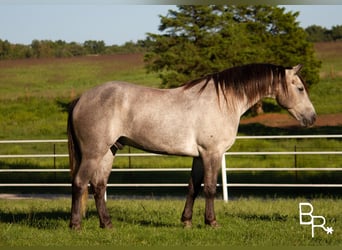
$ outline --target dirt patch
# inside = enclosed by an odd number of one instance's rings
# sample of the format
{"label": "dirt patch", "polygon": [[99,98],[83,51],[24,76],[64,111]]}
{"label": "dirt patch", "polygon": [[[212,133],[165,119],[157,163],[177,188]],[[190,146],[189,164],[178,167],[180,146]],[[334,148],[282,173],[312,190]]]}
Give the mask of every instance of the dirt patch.
{"label": "dirt patch", "polygon": [[[300,127],[300,126],[299,122],[294,119],[293,117],[288,114],[268,113],[266,114],[260,115],[255,117],[245,118],[241,120],[240,124],[248,124],[257,123],[270,127],[287,128]],[[313,127],[334,126],[342,126],[342,114],[324,114],[322,115],[318,115],[317,118],[316,122]]]}
{"label": "dirt patch", "polygon": [[324,60],[324,59],[334,57],[332,58],[340,57],[342,53],[342,42],[338,41],[334,41],[330,42],[319,42],[314,44],[314,48],[319,58],[319,59]]}

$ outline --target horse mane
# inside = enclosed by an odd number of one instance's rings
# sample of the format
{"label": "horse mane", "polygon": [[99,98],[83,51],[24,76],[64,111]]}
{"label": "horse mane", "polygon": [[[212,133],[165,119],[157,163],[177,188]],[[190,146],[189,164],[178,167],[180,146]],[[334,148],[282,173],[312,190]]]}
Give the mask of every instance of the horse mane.
{"label": "horse mane", "polygon": [[203,92],[210,82],[213,82],[218,98],[221,90],[226,101],[227,101],[227,93],[234,94],[236,97],[241,98],[247,97],[251,102],[260,96],[268,93],[270,88],[274,89],[279,82],[286,95],[287,93],[287,87],[285,73],[286,67],[270,64],[246,64],[248,65],[234,67],[196,79],[182,85],[185,89],[189,89],[202,82],[205,81],[204,85],[200,88],[200,93]]}

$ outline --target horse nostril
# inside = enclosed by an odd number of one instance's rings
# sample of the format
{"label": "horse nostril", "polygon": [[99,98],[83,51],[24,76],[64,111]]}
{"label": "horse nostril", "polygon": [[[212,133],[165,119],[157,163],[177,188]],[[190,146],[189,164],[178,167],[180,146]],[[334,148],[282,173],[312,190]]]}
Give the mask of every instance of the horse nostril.
{"label": "horse nostril", "polygon": [[316,119],[316,114],[314,114],[316,113],[312,114],[310,118],[304,122],[305,126],[307,127],[311,126],[315,123]]}

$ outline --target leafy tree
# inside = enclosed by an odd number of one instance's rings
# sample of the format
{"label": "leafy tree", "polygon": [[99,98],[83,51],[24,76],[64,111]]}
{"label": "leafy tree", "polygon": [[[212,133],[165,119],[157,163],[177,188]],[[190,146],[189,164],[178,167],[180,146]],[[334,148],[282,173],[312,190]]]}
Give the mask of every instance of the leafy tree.
{"label": "leafy tree", "polygon": [[72,56],[81,56],[86,54],[86,52],[84,48],[81,44],[74,42],[72,42],[68,44],[67,47],[68,52],[71,53]]}
{"label": "leafy tree", "polygon": [[33,40],[31,43],[32,53],[33,57],[40,58],[54,57],[54,48],[55,46],[53,41],[49,40]]}
{"label": "leafy tree", "polygon": [[303,74],[309,84],[317,83],[319,79],[319,72],[320,62],[315,58],[313,46],[307,39],[307,34],[304,29],[300,28],[296,19],[300,13],[285,12],[284,8],[260,5],[254,6],[188,6],[178,6],[178,10],[170,10],[166,16],[160,16],[161,23],[158,30],[163,34],[148,34],[148,38],[152,43],[150,51],[146,54],[145,59],[149,71],[159,72],[164,87],[173,87],[200,76],[230,67],[253,62],[266,62],[288,66],[292,66],[300,63],[305,66]]}
{"label": "leafy tree", "polygon": [[105,49],[105,54],[126,53],[128,54],[135,53],[139,53],[146,52],[146,49],[148,45],[148,42],[144,43],[146,42],[142,40],[140,40],[136,43],[132,41],[126,42],[122,45],[117,45],[107,46],[106,51]]}
{"label": "leafy tree", "polygon": [[39,58],[40,56],[40,41],[38,40],[33,40],[31,43],[31,45],[33,56]]}
{"label": "leafy tree", "polygon": [[102,54],[105,50],[105,44],[103,40],[99,41],[93,40],[88,40],[84,42],[84,47],[87,52],[87,53],[92,54]]}
{"label": "leafy tree", "polygon": [[329,41],[332,39],[329,30],[321,26],[317,25],[312,25],[308,27],[304,30],[307,32],[308,36],[308,40],[311,42],[316,42]]}
{"label": "leafy tree", "polygon": [[32,57],[32,51],[30,47],[25,45],[19,44],[13,44],[15,45],[11,45],[10,59],[24,58],[28,58]]}
{"label": "leafy tree", "polygon": [[63,40],[58,40],[54,42],[54,56],[58,58],[71,57],[72,55],[70,51],[69,52],[69,47],[67,43]]}
{"label": "leafy tree", "polygon": [[1,40],[0,38],[0,59],[5,59],[9,58],[11,49],[11,44],[7,41],[9,40]]}
{"label": "leafy tree", "polygon": [[333,39],[333,40],[337,41],[335,40],[342,40],[342,25],[336,25],[338,26],[333,26],[331,30],[331,35]]}
{"label": "leafy tree", "polygon": [[330,29],[317,25],[311,25],[305,29],[308,35],[308,40],[312,42],[316,42],[333,41],[342,40],[342,25],[338,25],[334,26]]}

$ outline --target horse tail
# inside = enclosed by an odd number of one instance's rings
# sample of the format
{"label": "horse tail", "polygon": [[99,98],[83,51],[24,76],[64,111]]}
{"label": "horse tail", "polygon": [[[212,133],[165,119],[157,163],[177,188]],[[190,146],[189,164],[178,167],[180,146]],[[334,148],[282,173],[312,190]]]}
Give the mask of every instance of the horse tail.
{"label": "horse tail", "polygon": [[[68,142],[69,160],[70,170],[72,181],[73,182],[76,175],[80,166],[82,157],[81,151],[78,143],[74,129],[73,122],[73,112],[74,108],[78,102],[79,98],[74,100],[70,103],[68,113],[67,128]],[[86,207],[88,196],[88,190],[87,188],[83,194],[82,193],[81,204],[81,213],[84,217],[86,212]]]}

